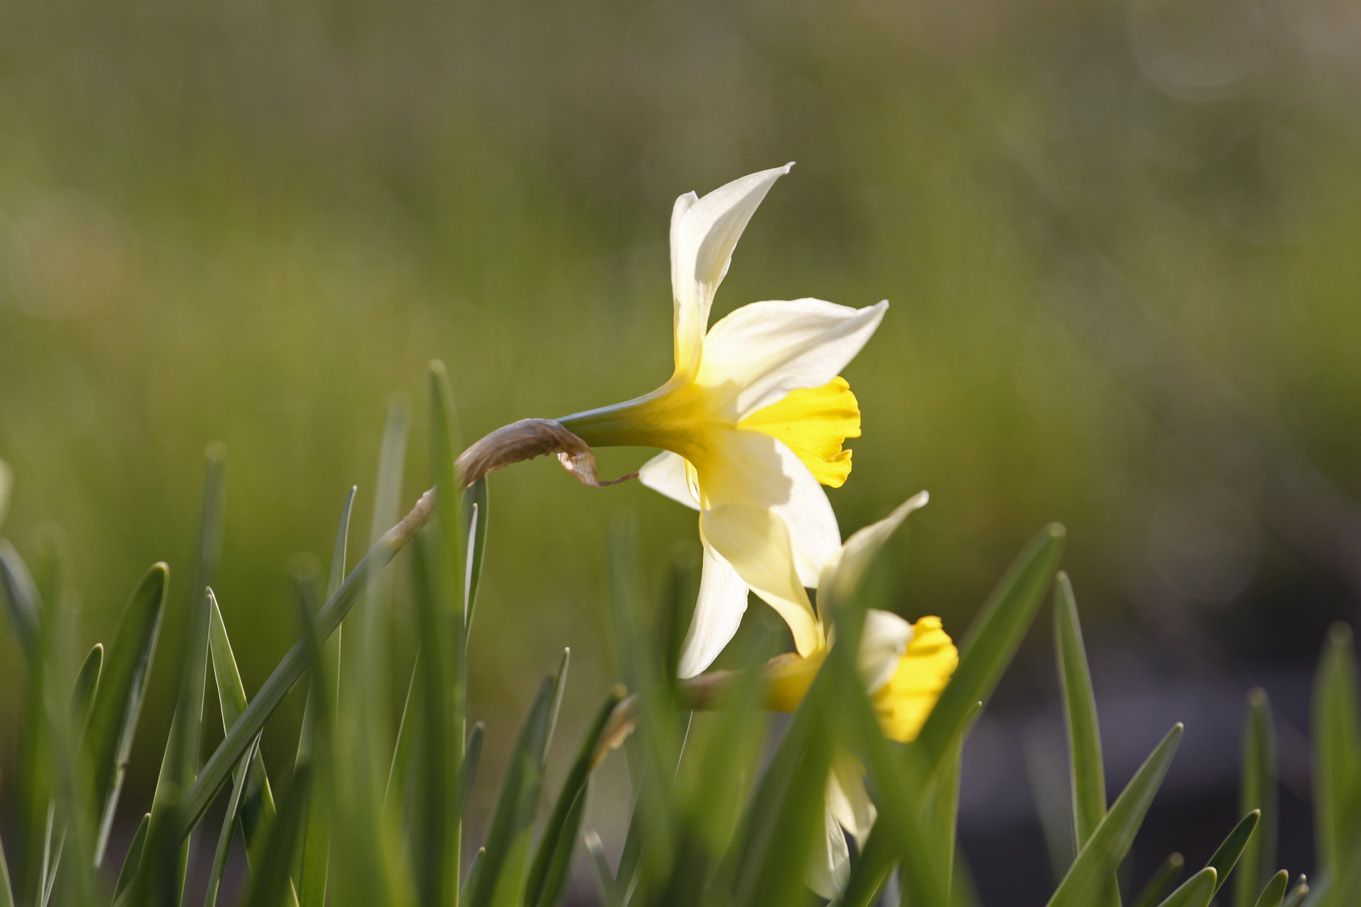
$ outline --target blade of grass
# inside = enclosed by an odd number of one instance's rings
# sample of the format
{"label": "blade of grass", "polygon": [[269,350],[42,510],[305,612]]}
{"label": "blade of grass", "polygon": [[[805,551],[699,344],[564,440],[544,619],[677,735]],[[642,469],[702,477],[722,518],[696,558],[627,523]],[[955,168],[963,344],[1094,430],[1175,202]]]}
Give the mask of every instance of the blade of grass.
{"label": "blade of grass", "polygon": [[1257,898],[1251,907],[1282,907],[1289,881],[1289,873],[1285,870],[1279,870],[1269,879]]}
{"label": "blade of grass", "polygon": [[306,815],[306,806],[311,784],[311,770],[308,765],[296,771],[285,792],[276,820],[269,829],[258,870],[253,876],[249,892],[242,902],[248,907],[279,907],[287,903],[291,892],[290,875],[297,844]]}
{"label": "blade of grass", "polygon": [[247,783],[247,775],[254,757],[259,751],[259,737],[256,742],[248,751],[238,766],[233,778],[233,788],[223,818],[209,873],[203,907],[215,907],[219,895],[222,879],[234,834],[238,812],[242,799],[242,793]]}
{"label": "blade of grass", "polygon": [[1277,767],[1274,725],[1270,704],[1265,692],[1259,688],[1249,692],[1246,705],[1242,749],[1242,775],[1240,793],[1240,813],[1259,809],[1261,816],[1257,832],[1248,842],[1241,855],[1241,865],[1234,883],[1233,907],[1252,907],[1275,859],[1277,792]]}
{"label": "blade of grass", "polygon": [[[300,640],[286,653],[252,699],[246,710],[205,763],[186,800],[185,823],[197,822],[227,781],[235,763],[306,670],[303,644]],[[406,517],[378,538],[318,613],[317,626],[324,638],[331,635],[358,601],[370,577],[382,569],[406,544],[427,515],[432,495],[428,491]]]}
{"label": "blade of grass", "polygon": [[550,676],[541,682],[506,764],[506,771],[491,818],[485,844],[486,855],[469,894],[472,905],[507,905],[520,903],[523,899],[532,825],[542,778],[541,754],[545,747],[551,715],[554,683]]}
{"label": "blade of grass", "polygon": [[[210,661],[215,681],[224,733],[237,721],[248,705],[248,700],[219,604],[214,594],[209,590],[210,617],[209,638]],[[272,824],[276,811],[275,801],[264,763],[257,746],[248,765],[245,789],[240,798],[240,808],[237,814],[248,856],[252,853],[260,834]]]}
{"label": "blade of grass", "polygon": [[1357,693],[1357,672],[1350,628],[1340,622],[1331,628],[1317,675],[1313,705],[1313,727],[1315,756],[1314,797],[1316,832],[1317,868],[1320,875],[1329,874],[1340,865],[1340,853],[1346,833],[1345,813],[1361,782],[1361,730],[1358,726]]}
{"label": "blade of grass", "polygon": [[610,690],[581,744],[549,817],[530,868],[527,887],[526,904],[547,906],[557,901],[580,829],[590,774],[601,737],[616,706],[623,700],[625,692],[621,685]]}
{"label": "blade of grass", "polygon": [[603,907],[622,907],[622,900],[618,894],[614,877],[604,850],[603,842],[595,831],[588,829],[583,834],[583,844],[589,854],[601,887]]}
{"label": "blade of grass", "polygon": [[1182,854],[1174,852],[1162,863],[1133,902],[1133,907],[1156,907],[1170,892],[1176,884],[1184,868],[1184,858]]}
{"label": "blade of grass", "polygon": [[456,898],[457,877],[450,874],[448,835],[456,792],[450,789],[454,779],[447,770],[457,743],[451,736],[449,722],[450,654],[445,651],[451,637],[441,602],[446,586],[441,585],[447,576],[433,560],[438,557],[439,540],[432,525],[415,538],[412,549],[413,595],[421,648],[407,697],[408,709],[414,695],[418,706],[416,715],[403,715],[393,769],[413,718],[420,723],[417,785],[419,792],[413,802],[411,846],[416,869],[418,893],[423,904],[446,904]]}
{"label": "blade of grass", "polygon": [[[442,760],[432,771],[440,771],[437,800],[425,792],[443,831],[437,844],[432,842],[433,859],[438,863],[440,902],[457,905],[460,897],[459,883],[463,825],[458,807],[466,739],[467,685],[466,651],[470,596],[480,576],[481,548],[475,537],[486,513],[466,515],[468,502],[463,501],[454,458],[460,448],[453,397],[444,363],[434,360],[429,369],[429,409],[430,413],[429,464],[431,485],[441,491],[435,502],[435,520],[427,530],[432,541],[431,588],[434,594],[428,623],[436,632],[437,649],[431,649],[426,679],[440,682],[439,703],[427,696],[425,731],[427,754],[438,748]],[[481,502],[485,506],[485,486],[481,487]]]}
{"label": "blade of grass", "polygon": [[825,833],[821,819],[831,755],[829,736],[824,729],[821,702],[830,684],[822,671],[802,701],[748,804],[735,849],[731,852],[734,902],[744,904],[784,904],[801,888],[819,834]]}
{"label": "blade of grass", "polygon": [[150,821],[150,813],[144,813],[136,828],[123,862],[115,886],[114,893],[115,901],[121,900],[137,872],[140,865]]}
{"label": "blade of grass", "polygon": [[[858,626],[850,625],[851,615],[846,613],[835,622],[841,641],[834,646],[821,674],[827,674],[831,683],[830,718],[840,729],[839,738],[862,753],[872,785],[877,792],[878,818],[858,865],[853,865],[843,904],[868,903],[889,872],[879,869],[900,864],[904,899],[911,904],[966,904],[971,886],[961,883],[948,892],[945,880],[948,869],[940,863],[941,842],[931,841],[918,814],[930,776],[920,752],[911,747],[895,748],[884,735],[866,694],[853,654],[857,650]],[[869,850],[877,837],[884,856],[872,864]],[[977,711],[975,707],[966,711],[964,729]],[[863,622],[863,608],[854,620]]]}
{"label": "blade of grass", "polygon": [[188,859],[190,825],[184,825],[182,811],[183,797],[194,776],[196,751],[201,731],[208,653],[208,615],[212,601],[211,590],[205,590],[202,602],[187,615],[177,647],[181,662],[176,675],[178,694],[158,779],[152,800],[151,819],[140,869],[134,881],[129,895],[133,903],[150,907],[177,907],[181,899]]}
{"label": "blade of grass", "polygon": [[1251,839],[1261,817],[1260,811],[1254,810],[1241,819],[1212,855],[1205,867],[1215,869],[1217,881],[1214,891],[1218,891],[1233,871],[1245,847]]}
{"label": "blade of grass", "polygon": [[1182,725],[1177,723],[1156,747],[1118,797],[1105,817],[1082,848],[1069,871],[1048,903],[1052,907],[1086,907],[1097,897],[1127,851],[1171,763],[1182,733]]}
{"label": "blade of grass", "polygon": [[[1067,732],[1073,817],[1073,838],[1077,849],[1084,845],[1106,814],[1106,794],[1098,719],[1087,658],[1072,586],[1065,572],[1057,573],[1054,596],[1054,628],[1056,652]],[[1101,898],[1104,903],[1119,903],[1113,875],[1110,886]]]}
{"label": "blade of grass", "polygon": [[485,730],[483,723],[478,721],[473,727],[466,746],[458,805],[458,817],[465,815],[473,792],[479,766]]}
{"label": "blade of grass", "polygon": [[1296,886],[1287,895],[1283,902],[1283,907],[1299,907],[1310,892],[1310,888],[1306,876],[1302,875],[1298,878]]}
{"label": "blade of grass", "polygon": [[164,607],[168,569],[164,563],[153,565],[134,591],[120,619],[100,683],[95,692],[82,744],[93,800],[91,813],[100,817],[94,852],[95,865],[102,863],[145,694],[147,679],[153,659]]}
{"label": "blade of grass", "polygon": [[[1057,569],[1067,534],[1061,525],[1051,524],[1040,531],[1021,551],[990,594],[979,615],[973,621],[961,644],[959,664],[912,746],[928,774],[934,772],[957,736],[961,734],[977,702],[987,702],[1032,622]],[[877,831],[871,833],[858,864],[852,871],[850,891],[858,900],[872,898],[892,869],[890,848],[876,843]],[[932,850],[943,848],[943,842],[932,842]]]}
{"label": "blade of grass", "polygon": [[15,899],[3,842],[0,840],[0,907],[15,907]]}
{"label": "blade of grass", "polygon": [[924,724],[915,744],[926,756],[926,762],[932,769],[964,727],[976,701],[986,703],[1031,624],[1057,569],[1062,553],[1066,533],[1062,526],[1052,523],[1031,540],[1008,569],[963,638],[958,667]]}
{"label": "blade of grass", "polygon": [[407,776],[417,735],[416,713],[419,708],[417,702],[422,686],[420,682],[423,668],[421,651],[418,647],[415,657],[399,717],[395,741],[387,772],[383,799],[385,808],[394,810],[407,789]]}
{"label": "blade of grass", "polygon": [[71,706],[72,726],[77,740],[82,736],[98,686],[103,665],[104,649],[102,643],[96,643],[92,648],[83,662],[75,680],[71,696]]}
{"label": "blade of grass", "polygon": [[944,842],[944,862],[947,890],[951,885],[956,856],[957,821],[963,749],[970,730],[983,706],[978,702],[962,731],[952,742],[936,772],[928,783],[925,810],[926,824],[930,834],[936,841]]}
{"label": "blade of grass", "polygon": [[1208,907],[1218,886],[1216,870],[1212,867],[1206,867],[1192,876],[1161,903],[1158,907]]}
{"label": "blade of grass", "polygon": [[[297,891],[301,907],[325,907],[330,851],[329,816],[329,799],[319,792],[327,789],[318,783],[319,790],[309,800],[308,818],[301,836]],[[316,713],[322,709],[332,714],[337,704],[339,689],[335,682],[328,685],[313,682],[309,688],[294,767],[312,759],[314,740],[319,734],[329,740],[330,728],[318,729]],[[351,485],[343,506],[335,538],[327,588],[327,597],[335,596],[344,578],[348,551],[349,530],[357,488]],[[325,643],[326,661],[332,666],[340,664],[343,629],[338,627],[332,640]],[[311,627],[316,615],[307,614],[307,626]],[[333,701],[317,703],[317,696],[323,696]]]}

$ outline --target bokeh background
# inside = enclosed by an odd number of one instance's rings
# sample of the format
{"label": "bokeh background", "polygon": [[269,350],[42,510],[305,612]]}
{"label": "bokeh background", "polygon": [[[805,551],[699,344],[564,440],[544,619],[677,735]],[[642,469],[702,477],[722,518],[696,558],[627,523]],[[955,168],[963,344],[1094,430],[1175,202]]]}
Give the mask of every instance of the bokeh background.
{"label": "bokeh background", "polygon": [[[345,490],[358,483],[363,528],[385,408],[396,398],[415,411],[408,497],[424,486],[424,365],[447,362],[468,439],[516,417],[560,415],[650,390],[670,369],[667,221],[674,196],[796,159],[750,227],[716,303],[716,316],[748,301],[813,295],[852,305],[893,301],[883,328],[847,373],[865,413],[851,481],[832,497],[845,530],[867,523],[922,487],[934,498],[895,550],[895,604],[908,616],[935,611],[962,628],[1025,538],[1050,519],[1065,523],[1115,790],[1173,720],[1187,721],[1186,742],[1136,852],[1136,877],[1175,848],[1201,861],[1235,817],[1238,723],[1244,691],[1262,685],[1280,712],[1285,862],[1309,870],[1307,683],[1328,622],[1357,617],[1361,567],[1361,8],[1344,0],[1197,0],[554,4],[81,2],[0,0],[0,452],[17,477],[5,532],[26,553],[56,539],[85,608],[84,636],[107,639],[130,588],[152,560],[167,559],[184,582],[196,524],[204,445],[220,439],[228,452],[228,517],[219,593],[249,688],[258,685],[296,633],[287,566],[294,551],[326,553]],[[617,672],[604,608],[605,542],[612,521],[636,516],[657,585],[676,551],[693,553],[694,517],[635,484],[591,492],[542,461],[494,476],[487,574],[472,645],[473,714],[488,723],[490,753],[506,747],[537,679],[569,644],[575,661],[564,717],[568,741]],[[966,850],[988,904],[1036,903],[1049,883],[1041,820],[1063,814],[1063,737],[1046,621],[1041,621],[969,746],[963,821]],[[0,768],[13,762],[19,673],[8,627],[0,643]],[[158,753],[173,693],[157,674],[137,745]],[[588,820],[609,836],[622,820],[624,781],[606,782]],[[269,758],[288,764],[298,701],[264,740]],[[158,760],[135,756],[126,805],[146,795]],[[630,470],[646,452],[607,453],[603,472]]]}

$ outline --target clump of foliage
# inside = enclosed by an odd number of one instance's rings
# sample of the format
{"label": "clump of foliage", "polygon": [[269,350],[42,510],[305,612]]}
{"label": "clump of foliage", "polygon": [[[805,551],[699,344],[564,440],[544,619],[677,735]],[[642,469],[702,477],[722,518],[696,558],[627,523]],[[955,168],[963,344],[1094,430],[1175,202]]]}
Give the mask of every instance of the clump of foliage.
{"label": "clump of foliage", "polygon": [[[884,738],[851,658],[867,605],[855,596],[834,617],[838,643],[773,749],[759,671],[771,649],[758,638],[715,713],[698,729],[673,678],[687,585],[679,578],[657,612],[666,631],[652,635],[633,534],[622,526],[611,544],[612,610],[625,685],[606,692],[557,790],[546,790],[545,777],[568,669],[568,656],[540,683],[503,770],[491,820],[471,865],[461,866],[463,819],[471,793],[490,773],[480,769],[483,727],[468,727],[467,668],[488,514],[484,480],[457,494],[450,399],[442,368],[432,370],[429,457],[434,494],[422,497],[420,519],[397,519],[407,417],[394,411],[383,439],[371,545],[352,568],[347,555],[354,491],[346,497],[326,578],[306,561],[296,567],[299,638],[253,696],[246,691],[211,582],[218,559],[223,507],[222,454],[210,450],[198,558],[182,596],[170,595],[166,565],[154,565],[132,593],[111,643],[74,658],[75,620],[56,557],[43,554],[29,567],[12,546],[0,540],[0,569],[13,641],[27,668],[14,830],[0,851],[0,906],[217,904],[231,848],[242,841],[250,868],[242,903],[255,907],[395,904],[548,905],[562,901],[576,857],[590,859],[604,904],[808,904],[802,869],[823,829],[824,786],[835,743],[864,761],[879,820],[855,859],[840,904],[974,904],[969,870],[955,846],[962,752],[969,730],[1046,602],[1050,603],[1067,730],[1076,854],[1049,902],[1053,905],[1209,905],[1229,882],[1233,907],[1361,904],[1361,723],[1352,635],[1340,625],[1329,636],[1318,671],[1313,726],[1318,859],[1310,882],[1277,868],[1275,748],[1271,709],[1260,690],[1249,694],[1245,719],[1241,819],[1203,867],[1188,872],[1176,854],[1149,879],[1123,891],[1118,871],[1175,755],[1182,727],[1172,727],[1112,801],[1107,797],[1095,706],[1072,588],[1059,567],[1065,532],[1048,526],[1024,547],[962,637],[959,667],[914,743],[901,745]],[[125,855],[110,853],[109,840],[152,666],[169,660],[178,693],[155,790]],[[621,735],[615,719],[629,690],[636,729],[628,743],[636,803],[621,856],[613,862],[583,822],[592,772]],[[289,690],[307,684],[307,703],[294,765],[271,776],[259,752],[260,737]],[[394,665],[385,634],[392,569],[406,568],[421,644],[414,665]],[[186,884],[193,845],[212,848],[205,887]],[[402,712],[387,714],[389,684],[399,669],[410,671]],[[200,752],[204,721],[220,720],[224,737],[211,753]],[[169,607],[182,608],[175,639],[162,638],[161,625]],[[210,678],[220,716],[204,715]],[[204,822],[219,801],[225,803],[220,826]]]}

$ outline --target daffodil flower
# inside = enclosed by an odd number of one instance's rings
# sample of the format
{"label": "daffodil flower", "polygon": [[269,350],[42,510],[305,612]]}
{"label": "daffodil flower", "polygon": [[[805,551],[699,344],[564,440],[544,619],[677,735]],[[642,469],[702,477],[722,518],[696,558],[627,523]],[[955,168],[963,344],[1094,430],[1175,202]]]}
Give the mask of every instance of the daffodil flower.
{"label": "daffodil flower", "polygon": [[[938,617],[921,617],[912,624],[894,613],[872,609],[866,613],[857,655],[858,669],[885,736],[903,743],[914,739],[958,664],[958,652]],[[817,610],[809,603],[801,580],[788,570],[783,577],[773,570],[754,589],[782,615],[786,613],[785,601],[802,596],[802,605],[818,621],[823,644],[811,652],[779,656],[766,665],[764,680],[766,706],[774,710],[793,711],[802,701],[835,641],[827,623],[833,600],[844,601],[858,585],[873,556],[911,512],[925,505],[929,497],[923,492],[911,498],[883,520],[853,534],[828,563],[819,581]],[[875,809],[864,785],[864,770],[855,758],[844,752],[835,754],[827,784],[824,846],[808,877],[809,887],[824,897],[833,898],[843,889],[850,866],[846,832],[862,845],[875,819]],[[767,516],[763,529],[774,549],[790,544],[779,520]],[[748,518],[755,522],[762,518],[753,513]]]}
{"label": "daffodil flower", "polygon": [[[689,192],[676,200],[670,224],[671,270],[674,300],[674,372],[661,387],[637,399],[556,420],[588,445],[647,446],[664,450],[640,470],[642,483],[698,511],[704,568],[694,618],[681,652],[680,676],[691,677],[707,668],[736,632],[752,588],[779,611],[791,628],[799,655],[812,656],[827,644],[823,628],[808,605],[804,587],[815,587],[840,548],[840,528],[822,486],[839,487],[851,471],[851,452],[842,448],[845,440],[861,434],[858,401],[839,374],[873,334],[887,309],[887,302],[857,309],[815,299],[755,302],[739,308],[710,327],[708,321],[715,293],[727,271],[736,242],[769,189],[792,165],[748,175],[701,197]],[[775,545],[765,527],[768,518],[778,522],[787,544]]]}

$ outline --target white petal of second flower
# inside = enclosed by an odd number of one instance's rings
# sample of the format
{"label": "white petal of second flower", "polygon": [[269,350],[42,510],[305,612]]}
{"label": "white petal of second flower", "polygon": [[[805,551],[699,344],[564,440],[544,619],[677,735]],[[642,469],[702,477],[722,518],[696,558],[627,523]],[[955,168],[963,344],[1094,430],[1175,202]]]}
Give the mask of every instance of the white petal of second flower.
{"label": "white petal of second flower", "polygon": [[834,900],[842,895],[849,878],[850,855],[844,832],[830,811],[824,811],[824,836],[814,855],[806,876],[808,887],[819,896],[828,900]]}
{"label": "white petal of second flower", "polygon": [[673,292],[675,303],[675,346],[677,371],[689,371],[697,364],[714,294],[727,271],[734,248],[753,214],[777,179],[788,172],[792,163],[737,179],[699,198],[690,193],[679,197],[673,209],[670,237]]}
{"label": "white petal of second flower", "polygon": [[699,506],[697,490],[691,485],[688,466],[684,458],[677,454],[668,451],[653,457],[644,464],[639,471],[639,480],[646,486],[675,501],[697,510]]}
{"label": "white petal of second flower", "polygon": [[695,609],[687,635],[682,645],[677,674],[683,679],[692,677],[707,669],[735,635],[748,604],[749,589],[736,570],[711,548],[706,545],[704,549],[701,581]]}
{"label": "white petal of second flower", "polygon": [[794,389],[820,387],[835,378],[862,348],[880,324],[889,304],[885,301],[858,309],[813,298],[788,301],[762,301],[740,307],[714,325],[704,339],[703,356],[697,381],[721,394],[726,399],[729,415],[738,419],[782,398]]}
{"label": "white petal of second flower", "polygon": [[883,610],[869,609],[866,613],[861,636],[858,655],[858,666],[867,691],[874,693],[891,679],[905,650],[913,635],[912,625],[900,616]]}
{"label": "white petal of second flower", "polygon": [[925,489],[909,498],[886,517],[853,533],[841,547],[838,553],[825,568],[818,587],[829,594],[846,596],[852,593],[859,584],[874,557],[911,513],[925,506],[929,501],[929,493]]}

